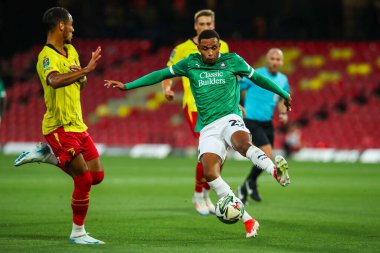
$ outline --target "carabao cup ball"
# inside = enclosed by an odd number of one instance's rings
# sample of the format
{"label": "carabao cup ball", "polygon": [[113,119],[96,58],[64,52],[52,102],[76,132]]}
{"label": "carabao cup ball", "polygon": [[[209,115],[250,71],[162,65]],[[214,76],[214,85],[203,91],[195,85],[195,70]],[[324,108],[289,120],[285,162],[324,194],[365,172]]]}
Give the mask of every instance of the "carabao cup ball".
{"label": "carabao cup ball", "polygon": [[216,207],[215,213],[219,220],[227,224],[233,224],[240,220],[242,217],[244,213],[244,205],[241,201],[240,199],[235,196],[231,195],[228,195],[218,200]]}

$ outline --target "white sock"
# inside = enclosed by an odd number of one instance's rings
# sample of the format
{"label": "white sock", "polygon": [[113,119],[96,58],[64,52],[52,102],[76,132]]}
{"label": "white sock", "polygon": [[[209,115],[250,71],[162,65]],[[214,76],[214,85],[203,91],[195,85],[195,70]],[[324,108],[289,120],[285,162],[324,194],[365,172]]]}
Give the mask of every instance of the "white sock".
{"label": "white sock", "polygon": [[211,189],[213,189],[219,198],[221,198],[228,195],[234,195],[229,185],[219,176],[219,177],[212,181],[207,183],[210,185]]}
{"label": "white sock", "polygon": [[70,237],[76,237],[86,234],[86,229],[85,231],[84,225],[79,226],[74,223],[73,224],[72,231]]}
{"label": "white sock", "polygon": [[247,151],[246,153],[246,157],[252,161],[254,165],[255,165],[262,170],[264,170],[269,174],[273,176],[274,176],[275,166],[271,159],[267,157],[265,153],[260,149],[255,146],[251,146]]}
{"label": "white sock", "polygon": [[194,192],[194,198],[203,198],[203,192]]}
{"label": "white sock", "polygon": [[248,212],[246,210],[245,211],[242,218],[243,223],[253,218],[248,214]]}
{"label": "white sock", "polygon": [[[219,176],[219,177],[212,181],[207,183],[210,185],[210,186],[215,192],[219,198],[221,198],[227,195],[234,195],[234,194],[228,184]],[[252,219],[252,217],[247,213],[249,212],[245,211],[242,218],[242,221],[245,222],[250,219]]]}

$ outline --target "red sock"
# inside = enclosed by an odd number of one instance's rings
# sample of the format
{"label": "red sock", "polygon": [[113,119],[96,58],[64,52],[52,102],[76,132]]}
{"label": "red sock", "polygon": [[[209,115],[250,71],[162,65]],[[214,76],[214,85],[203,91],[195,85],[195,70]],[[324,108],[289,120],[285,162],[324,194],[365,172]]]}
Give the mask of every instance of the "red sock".
{"label": "red sock", "polygon": [[[205,183],[204,181],[203,187],[204,189],[209,190],[211,189],[209,185],[205,179],[204,178]],[[223,164],[220,168],[220,174],[222,172]]]}
{"label": "red sock", "polygon": [[92,179],[92,185],[96,185],[102,182],[104,178],[104,171],[90,171]]}
{"label": "red sock", "polygon": [[195,192],[201,193],[203,190],[203,185],[205,181],[204,174],[204,170],[202,165],[201,162],[198,161],[196,168],[196,175],[195,188]]}
{"label": "red sock", "polygon": [[92,183],[92,179],[91,175],[89,171],[86,171],[85,173],[81,175],[73,176],[74,184],[74,191],[72,196],[72,200],[71,204],[73,213],[73,223],[80,226],[84,224],[84,220],[85,220],[88,209],[89,203],[89,194],[91,187]]}

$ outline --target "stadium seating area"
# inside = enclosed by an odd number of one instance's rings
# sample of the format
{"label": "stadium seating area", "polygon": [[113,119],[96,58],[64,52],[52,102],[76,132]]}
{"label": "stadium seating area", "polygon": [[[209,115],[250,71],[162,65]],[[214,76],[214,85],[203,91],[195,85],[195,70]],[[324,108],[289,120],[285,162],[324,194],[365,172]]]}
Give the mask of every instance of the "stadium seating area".
{"label": "stadium seating area", "polygon": [[[303,145],[309,147],[332,147],[342,149],[357,149],[380,148],[380,116],[380,78],[377,73],[380,67],[380,43],[324,42],[282,42],[228,41],[231,51],[236,52],[255,67],[263,65],[266,51],[273,46],[283,49],[285,56],[285,64],[283,71],[288,75],[292,90],[293,104],[290,120],[302,129]],[[97,142],[118,146],[129,146],[139,143],[167,143],[180,148],[195,145],[181,110],[181,85],[177,84],[174,88],[178,96],[175,102],[167,102],[162,94],[160,85],[153,86],[127,92],[129,93],[103,88],[103,79],[113,79],[127,82],[156,69],[164,67],[170,54],[171,48],[163,48],[153,51],[150,41],[94,40],[79,40],[74,43],[81,55],[82,65],[86,64],[97,45],[101,45],[103,50],[101,61],[95,73],[89,75],[89,83],[82,96],[83,112],[91,133]],[[41,131],[41,120],[45,110],[43,100],[42,88],[34,71],[36,58],[41,47],[37,46],[28,51],[14,55],[11,61],[14,84],[7,88],[8,105],[6,115],[0,127],[0,143],[12,141],[35,141],[44,140]],[[275,147],[281,147],[287,132],[282,129],[277,136]],[[277,127],[280,124],[275,120]]]}

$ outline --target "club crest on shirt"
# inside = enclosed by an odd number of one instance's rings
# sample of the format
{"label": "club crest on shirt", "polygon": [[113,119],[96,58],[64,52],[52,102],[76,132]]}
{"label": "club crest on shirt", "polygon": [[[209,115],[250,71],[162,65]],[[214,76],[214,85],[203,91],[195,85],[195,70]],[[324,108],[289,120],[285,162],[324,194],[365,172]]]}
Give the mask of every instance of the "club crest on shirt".
{"label": "club crest on shirt", "polygon": [[224,62],[223,61],[220,65],[220,68],[224,69],[228,67],[226,63]]}
{"label": "club crest on shirt", "polygon": [[46,70],[50,64],[50,59],[46,56],[45,58],[44,56],[43,63],[43,68]]}

